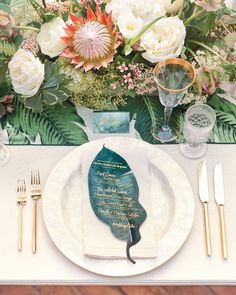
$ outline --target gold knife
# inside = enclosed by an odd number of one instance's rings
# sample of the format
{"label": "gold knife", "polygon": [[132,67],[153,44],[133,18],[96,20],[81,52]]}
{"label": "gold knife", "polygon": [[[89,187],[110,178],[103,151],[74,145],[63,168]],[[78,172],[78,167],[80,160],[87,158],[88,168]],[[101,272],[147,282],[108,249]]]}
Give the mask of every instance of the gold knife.
{"label": "gold knife", "polygon": [[205,234],[206,246],[206,252],[208,256],[211,256],[212,254],[211,233],[210,230],[209,211],[208,207],[209,197],[208,180],[207,173],[206,162],[205,160],[199,164],[199,197],[203,205],[204,215]]}
{"label": "gold knife", "polygon": [[224,193],[223,176],[222,169],[222,165],[223,164],[219,163],[215,165],[214,174],[214,180],[215,198],[216,202],[219,208],[220,218],[221,241],[222,247],[222,255],[224,259],[228,259],[227,243],[226,230],[225,221],[224,208],[225,200]]}

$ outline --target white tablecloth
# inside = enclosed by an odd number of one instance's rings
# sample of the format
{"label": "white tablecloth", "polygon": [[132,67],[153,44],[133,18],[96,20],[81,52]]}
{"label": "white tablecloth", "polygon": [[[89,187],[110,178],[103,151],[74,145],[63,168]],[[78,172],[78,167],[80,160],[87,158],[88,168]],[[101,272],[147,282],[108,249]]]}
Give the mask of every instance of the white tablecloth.
{"label": "white tablecloth", "polygon": [[[16,178],[25,178],[29,183],[30,177],[30,169],[39,168],[42,176],[42,183],[44,183],[51,170],[60,159],[71,151],[75,147],[9,146],[12,156],[10,162],[5,166],[0,168],[0,192],[1,196],[0,215],[0,284],[26,283],[33,284],[111,284],[116,285],[121,284],[125,285],[132,284],[156,285],[165,284],[236,284],[236,187],[236,145],[209,145],[206,158],[208,166],[210,193],[210,212],[212,232],[213,255],[210,259],[205,253],[203,218],[202,206],[198,198],[197,189],[197,167],[200,160],[188,160],[181,155],[176,145],[162,145],[157,147],[166,151],[180,164],[188,176],[192,184],[196,199],[196,211],[195,220],[192,231],[187,241],[178,253],[164,265],[146,274],[125,278],[118,278],[106,277],[94,274],[82,269],[66,259],[54,245],[50,238],[44,225],[41,214],[39,216],[39,222],[38,251],[36,255],[31,253],[31,230],[32,204],[30,198],[25,208],[24,247],[22,254],[17,252],[17,223]],[[222,260],[221,252],[218,209],[213,198],[213,167],[219,160],[223,163],[225,186],[225,193],[227,201],[225,210],[228,235],[228,245],[229,257],[227,261]]]}

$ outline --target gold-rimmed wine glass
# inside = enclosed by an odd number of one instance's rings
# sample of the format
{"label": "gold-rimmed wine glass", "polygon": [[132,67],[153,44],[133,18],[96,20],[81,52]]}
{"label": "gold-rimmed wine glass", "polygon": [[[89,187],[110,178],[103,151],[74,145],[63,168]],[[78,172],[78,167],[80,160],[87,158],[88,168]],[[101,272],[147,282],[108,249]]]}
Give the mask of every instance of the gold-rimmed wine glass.
{"label": "gold-rimmed wine glass", "polygon": [[188,62],[182,59],[178,58],[171,58],[160,62],[155,67],[153,72],[155,81],[158,87],[159,97],[161,103],[164,107],[164,121],[162,126],[158,129],[156,122],[152,122],[152,128],[151,132],[153,137],[158,140],[162,142],[169,142],[174,140],[177,138],[177,134],[170,128],[169,123],[173,108],[176,107],[187,92],[188,88],[194,83],[196,77],[196,73],[193,66]]}

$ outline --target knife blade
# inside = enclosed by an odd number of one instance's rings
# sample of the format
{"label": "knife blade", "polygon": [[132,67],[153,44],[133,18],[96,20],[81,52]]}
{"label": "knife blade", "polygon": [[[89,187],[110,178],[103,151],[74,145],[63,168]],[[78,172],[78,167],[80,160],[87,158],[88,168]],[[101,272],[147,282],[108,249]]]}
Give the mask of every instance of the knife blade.
{"label": "knife blade", "polygon": [[199,166],[199,194],[200,200],[204,203],[209,201],[209,195],[208,182],[207,169],[206,165],[206,161],[205,160],[201,162]]}
{"label": "knife blade", "polygon": [[214,179],[215,197],[216,203],[219,205],[224,205],[225,201],[224,192],[223,175],[222,170],[222,165],[221,163],[217,163],[214,170]]}
{"label": "knife blade", "polygon": [[212,254],[211,234],[210,230],[209,211],[208,207],[209,197],[208,180],[206,162],[205,160],[199,164],[199,186],[198,184],[199,189],[199,197],[203,205],[204,217],[205,236],[206,246],[206,252],[208,256],[211,256]]}
{"label": "knife blade", "polygon": [[215,200],[217,204],[218,204],[220,217],[220,227],[221,237],[222,251],[222,255],[224,259],[228,259],[227,243],[226,230],[225,219],[224,208],[225,200],[224,189],[223,178],[222,165],[221,163],[217,163],[214,170],[214,182]]}

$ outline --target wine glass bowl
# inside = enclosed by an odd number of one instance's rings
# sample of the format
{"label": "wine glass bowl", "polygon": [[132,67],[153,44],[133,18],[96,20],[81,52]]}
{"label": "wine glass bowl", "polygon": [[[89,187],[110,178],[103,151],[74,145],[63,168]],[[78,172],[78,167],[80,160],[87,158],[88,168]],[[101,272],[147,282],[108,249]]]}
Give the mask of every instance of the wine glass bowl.
{"label": "wine glass bowl", "polygon": [[173,130],[169,127],[169,122],[173,108],[176,107],[187,92],[188,88],[194,83],[196,76],[195,70],[191,64],[184,60],[179,58],[172,58],[164,60],[156,65],[153,72],[155,81],[158,87],[159,97],[161,104],[165,107],[164,112],[164,122],[162,126],[158,131],[156,125],[153,121],[152,128],[152,134],[154,138],[162,142],[167,142],[175,140],[177,136]]}

